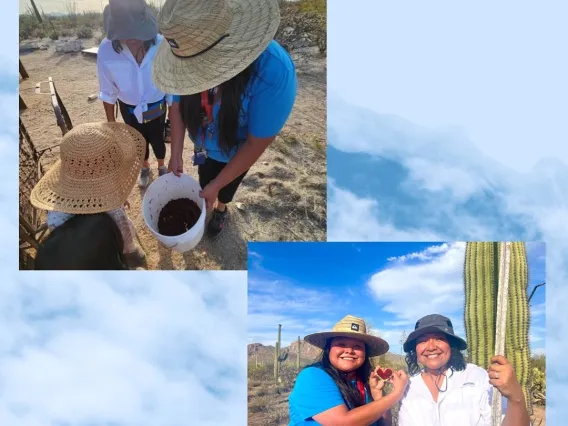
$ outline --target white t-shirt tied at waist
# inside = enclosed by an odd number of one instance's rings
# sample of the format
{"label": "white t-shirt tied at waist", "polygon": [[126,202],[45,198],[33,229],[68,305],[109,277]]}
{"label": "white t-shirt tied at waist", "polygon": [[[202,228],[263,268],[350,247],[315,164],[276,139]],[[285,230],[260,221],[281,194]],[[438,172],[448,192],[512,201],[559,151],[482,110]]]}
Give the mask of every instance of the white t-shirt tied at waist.
{"label": "white t-shirt tied at waist", "polygon": [[159,45],[163,40],[163,36],[158,35],[155,45],[151,46],[139,66],[129,49],[125,45],[120,53],[115,52],[112,46],[112,41],[105,38],[99,46],[97,57],[97,68],[99,84],[99,97],[103,102],[114,104],[118,99],[126,104],[135,106],[134,113],[139,123],[143,122],[143,113],[148,110],[148,105],[160,101],[165,97],[169,107],[172,102],[172,94],[166,94],[155,87],[151,76],[152,63]]}
{"label": "white t-shirt tied at waist", "polygon": [[[491,402],[493,387],[489,382],[489,376],[487,371],[473,364],[467,364],[465,370],[448,372],[444,381],[439,387],[446,392],[440,392],[436,403],[420,374],[410,378],[408,388],[401,402],[398,420],[398,426],[491,426]],[[503,414],[506,407],[506,399],[503,397]]]}

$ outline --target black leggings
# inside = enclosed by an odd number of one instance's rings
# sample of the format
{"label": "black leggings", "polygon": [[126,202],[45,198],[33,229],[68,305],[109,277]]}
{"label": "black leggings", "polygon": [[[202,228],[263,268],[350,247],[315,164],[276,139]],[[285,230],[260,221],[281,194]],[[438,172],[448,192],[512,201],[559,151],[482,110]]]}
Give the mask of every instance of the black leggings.
{"label": "black leggings", "polygon": [[123,118],[124,122],[139,131],[144,137],[147,143],[144,160],[147,161],[149,157],[149,145],[151,145],[154,153],[158,160],[162,160],[165,158],[166,148],[164,140],[164,136],[166,115],[165,113],[160,117],[146,123],[139,123],[134,114],[130,113],[129,108],[135,108],[133,106],[126,104],[119,100],[120,111]]}
{"label": "black leggings", "polygon": [[[226,165],[226,163],[220,162],[207,157],[205,163],[202,165],[198,166],[198,170],[200,186],[203,188],[220,174],[222,170]],[[218,199],[221,203],[226,204],[232,201],[235,194],[240,184],[245,176],[248,172],[247,170],[220,190],[218,195]]]}

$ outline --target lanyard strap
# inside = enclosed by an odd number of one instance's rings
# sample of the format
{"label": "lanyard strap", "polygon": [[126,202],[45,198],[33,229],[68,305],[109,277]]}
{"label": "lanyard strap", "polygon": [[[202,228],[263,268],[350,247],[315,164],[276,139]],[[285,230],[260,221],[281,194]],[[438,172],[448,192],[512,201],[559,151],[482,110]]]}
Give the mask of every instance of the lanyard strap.
{"label": "lanyard strap", "polygon": [[207,117],[208,122],[210,125],[213,121],[212,111],[214,102],[211,98],[213,97],[209,90],[204,90],[206,91],[201,92],[201,106],[205,113]]}
{"label": "lanyard strap", "polygon": [[212,127],[214,122],[213,115],[213,107],[215,102],[218,98],[220,93],[220,88],[217,88],[217,90],[214,94],[212,90],[206,90],[201,93],[201,109],[204,116],[202,119],[202,126],[201,145],[199,150],[202,150],[205,145],[205,136],[207,132],[212,133]]}
{"label": "lanyard strap", "polygon": [[356,384],[362,399],[364,405],[366,403],[365,390],[363,383],[360,379],[358,379]]}

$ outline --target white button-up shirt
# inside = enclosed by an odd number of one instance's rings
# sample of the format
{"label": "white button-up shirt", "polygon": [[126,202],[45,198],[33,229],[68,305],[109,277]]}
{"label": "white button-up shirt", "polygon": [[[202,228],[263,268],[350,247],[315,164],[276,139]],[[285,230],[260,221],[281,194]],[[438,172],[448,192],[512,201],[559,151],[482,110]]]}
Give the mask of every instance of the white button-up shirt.
{"label": "white button-up shirt", "polygon": [[152,80],[152,62],[159,45],[164,37],[158,34],[156,44],[151,46],[139,66],[129,49],[125,45],[120,53],[116,53],[112,46],[112,41],[106,38],[100,44],[97,56],[97,67],[100,92],[98,97],[103,101],[113,105],[118,99],[127,104],[135,106],[134,113],[139,123],[142,123],[142,113],[148,111],[148,104],[159,101],[165,97],[169,106],[173,98],[156,88]]}
{"label": "white button-up shirt", "polygon": [[[448,371],[443,383],[439,386],[441,390],[448,389],[444,392],[439,392],[438,401],[434,401],[431,393],[420,374],[411,378],[406,392],[401,401],[398,422],[398,426],[491,426],[491,400],[493,387],[489,382],[489,376],[487,371],[473,364],[467,364],[466,369],[462,371]],[[506,403],[503,397],[503,411]]]}

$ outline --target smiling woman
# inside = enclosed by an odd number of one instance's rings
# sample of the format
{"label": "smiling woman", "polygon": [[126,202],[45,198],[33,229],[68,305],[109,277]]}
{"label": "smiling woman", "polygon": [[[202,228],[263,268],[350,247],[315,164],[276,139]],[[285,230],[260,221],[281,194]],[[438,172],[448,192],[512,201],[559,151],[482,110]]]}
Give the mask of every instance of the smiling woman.
{"label": "smiling woman", "polygon": [[411,376],[409,390],[402,399],[398,419],[398,426],[425,426],[462,424],[486,426],[490,426],[492,421],[491,405],[492,385],[507,399],[507,407],[502,426],[528,426],[530,422],[526,407],[522,389],[508,360],[502,356],[493,357],[488,371],[471,363],[466,363],[465,358],[461,351],[467,349],[466,341],[455,335],[451,320],[443,315],[431,314],[418,320],[414,330],[408,337],[404,345],[409,372]]}
{"label": "smiling woman", "polygon": [[390,426],[392,422],[390,408],[400,400],[407,386],[408,378],[405,372],[397,371],[388,379],[393,386],[393,391],[387,395],[383,395],[385,380],[380,377],[380,365],[373,369],[369,357],[385,354],[390,346],[383,339],[367,333],[366,323],[360,318],[348,315],[334,326],[332,331],[311,334],[305,337],[305,341],[323,350],[318,361],[308,366],[299,374],[289,399],[290,407],[290,425],[307,425],[311,424],[332,425],[336,424]]}

